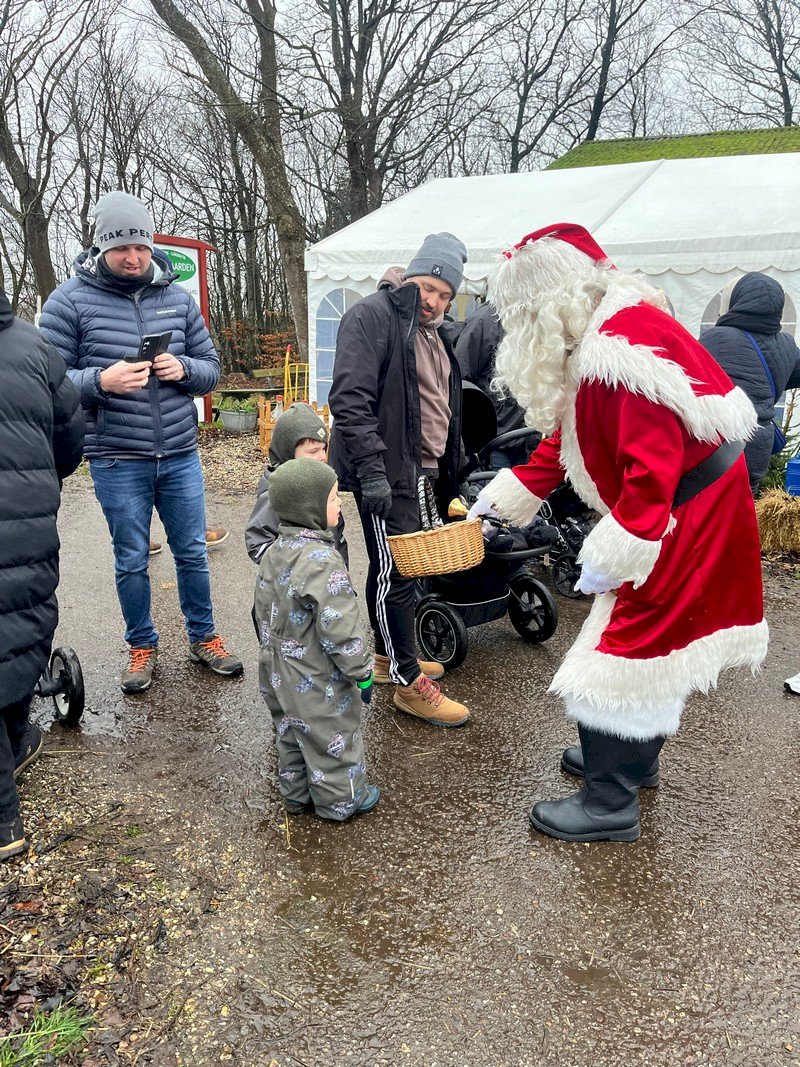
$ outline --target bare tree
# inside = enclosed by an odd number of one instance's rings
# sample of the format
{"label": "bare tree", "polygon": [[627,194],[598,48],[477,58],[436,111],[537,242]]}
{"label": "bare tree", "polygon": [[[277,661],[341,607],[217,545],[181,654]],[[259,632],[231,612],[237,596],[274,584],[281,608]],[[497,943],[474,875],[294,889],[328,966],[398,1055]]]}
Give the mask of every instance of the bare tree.
{"label": "bare tree", "polygon": [[689,43],[686,78],[709,115],[712,123],[730,128],[757,125],[789,127],[800,122],[800,6],[796,0],[718,0],[709,4],[691,0],[698,16],[697,29]]}
{"label": "bare tree", "polygon": [[275,225],[282,264],[285,275],[301,351],[307,352],[307,303],[304,264],[306,225],[297,205],[288,175],[282,138],[275,28],[276,7],[268,0],[244,0],[246,13],[256,46],[255,67],[250,78],[242,80],[238,69],[228,61],[231,29],[226,44],[224,31],[217,34],[218,50],[211,47],[209,34],[189,18],[174,0],[150,0],[153,9],[176,39],[185,46],[199,68],[211,92],[218,101],[224,116],[250,151],[263,178],[265,193]]}
{"label": "bare tree", "polygon": [[594,69],[593,90],[587,123],[583,140],[591,141],[597,138],[604,112],[617,98],[638,81],[657,56],[678,45],[689,27],[698,17],[698,10],[671,4],[668,0],[596,0],[592,9],[594,26],[588,46]]}
{"label": "bare tree", "polygon": [[6,0],[2,10],[3,49],[0,53],[0,164],[8,178],[8,186],[0,186],[0,207],[19,228],[23,237],[25,256],[29,260],[38,292],[43,299],[56,287],[56,280],[50,249],[48,233],[51,213],[74,169],[73,161],[57,154],[57,145],[67,126],[54,104],[59,89],[92,28],[95,15],[88,0],[69,3],[64,0],[46,0],[35,13],[24,0]]}

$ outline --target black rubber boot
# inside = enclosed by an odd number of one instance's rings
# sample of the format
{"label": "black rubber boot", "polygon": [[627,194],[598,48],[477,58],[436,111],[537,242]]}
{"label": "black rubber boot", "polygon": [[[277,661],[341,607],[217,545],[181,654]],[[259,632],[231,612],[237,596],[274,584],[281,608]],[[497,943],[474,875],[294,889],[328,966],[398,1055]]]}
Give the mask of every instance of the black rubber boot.
{"label": "black rubber boot", "polygon": [[[585,777],[583,754],[580,744],[564,749],[561,760],[561,768],[567,773],[581,778]],[[640,785],[645,788],[656,788],[660,782],[660,775],[659,760],[657,756]]]}
{"label": "black rubber boot", "polygon": [[578,725],[584,762],[586,783],[579,792],[561,801],[541,802],[535,805],[530,814],[531,824],[542,833],[563,840],[581,842],[608,840],[615,841],[636,841],[640,834],[638,789],[656,759],[664,741],[663,736],[647,741],[627,741],[611,735],[592,731]]}

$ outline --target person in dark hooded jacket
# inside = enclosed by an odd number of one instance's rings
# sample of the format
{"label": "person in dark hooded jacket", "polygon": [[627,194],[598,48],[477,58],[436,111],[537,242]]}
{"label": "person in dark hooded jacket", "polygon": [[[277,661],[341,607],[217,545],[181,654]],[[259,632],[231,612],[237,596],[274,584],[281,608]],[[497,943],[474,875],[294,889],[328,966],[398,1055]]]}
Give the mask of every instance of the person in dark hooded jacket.
{"label": "person in dark hooded jacket", "polygon": [[24,851],[26,846],[15,779],[41,752],[43,738],[38,728],[27,720],[34,688],[47,663],[58,616],[56,597],[59,543],[56,523],[62,480],[79,466],[83,440],[83,417],[79,394],[67,377],[64,362],[32,326],[15,317],[5,293],[0,288],[0,861]]}
{"label": "person in dark hooded jacket", "polygon": [[[256,501],[245,530],[245,544],[248,554],[255,564],[259,564],[265,550],[278,538],[279,519],[270,501],[269,486],[271,477],[281,464],[295,458],[309,458],[323,462],[327,462],[328,432],[323,421],[309,404],[296,403],[278,417],[270,439],[269,460],[257,488]],[[333,537],[336,548],[347,565],[349,561],[343,516],[341,514]]]}
{"label": "person in dark hooded jacket", "polygon": [[[781,323],[785,300],[784,290],[776,280],[758,272],[751,272],[729,283],[722,292],[720,315],[715,326],[700,335],[700,343],[708,350],[737,386],[743,389],[756,409],[759,427],[744,448],[751,489],[754,495],[767,471],[775,437],[773,423],[776,401],[786,389],[800,387],[800,350],[791,335],[781,332]],[[760,348],[774,382],[775,390],[756,350],[755,343]]]}

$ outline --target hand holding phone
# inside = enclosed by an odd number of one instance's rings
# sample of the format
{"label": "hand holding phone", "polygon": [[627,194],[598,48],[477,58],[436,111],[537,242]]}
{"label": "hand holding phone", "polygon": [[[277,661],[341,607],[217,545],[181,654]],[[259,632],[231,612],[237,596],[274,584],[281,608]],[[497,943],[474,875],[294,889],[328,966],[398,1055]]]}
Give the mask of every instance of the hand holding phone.
{"label": "hand holding phone", "polygon": [[125,362],[132,363],[146,362],[152,364],[158,355],[167,352],[169,343],[172,335],[172,330],[161,334],[149,334],[142,337],[137,355],[127,355],[123,357]]}

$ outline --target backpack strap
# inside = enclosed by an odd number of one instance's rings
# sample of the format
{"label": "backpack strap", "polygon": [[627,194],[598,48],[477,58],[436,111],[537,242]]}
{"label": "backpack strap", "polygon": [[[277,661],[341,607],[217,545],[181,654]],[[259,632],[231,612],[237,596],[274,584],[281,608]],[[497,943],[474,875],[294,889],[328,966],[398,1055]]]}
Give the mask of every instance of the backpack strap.
{"label": "backpack strap", "polygon": [[771,371],[760,346],[752,334],[747,331],[742,331],[747,338],[759,357],[770,385],[773,399],[773,404],[777,399],[777,393],[775,381]]}

